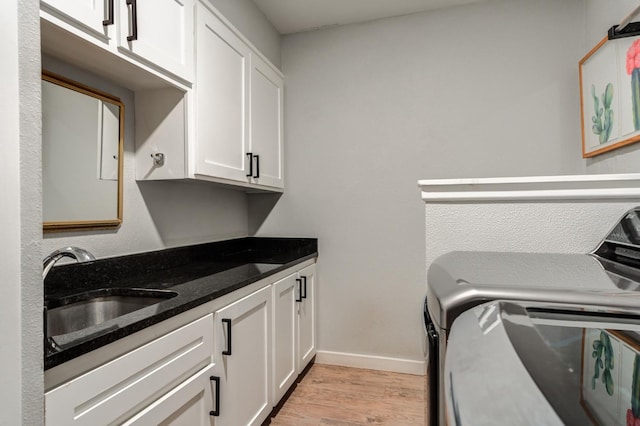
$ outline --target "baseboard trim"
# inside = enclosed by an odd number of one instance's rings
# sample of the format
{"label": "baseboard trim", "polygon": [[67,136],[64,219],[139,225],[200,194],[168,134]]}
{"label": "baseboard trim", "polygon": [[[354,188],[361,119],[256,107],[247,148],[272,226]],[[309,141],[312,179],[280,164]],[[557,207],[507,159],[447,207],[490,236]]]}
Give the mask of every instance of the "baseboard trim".
{"label": "baseboard trim", "polygon": [[316,364],[325,364],[359,368],[408,374],[417,375],[425,375],[425,362],[405,359],[376,356],[357,354],[326,351],[318,351],[316,357]]}

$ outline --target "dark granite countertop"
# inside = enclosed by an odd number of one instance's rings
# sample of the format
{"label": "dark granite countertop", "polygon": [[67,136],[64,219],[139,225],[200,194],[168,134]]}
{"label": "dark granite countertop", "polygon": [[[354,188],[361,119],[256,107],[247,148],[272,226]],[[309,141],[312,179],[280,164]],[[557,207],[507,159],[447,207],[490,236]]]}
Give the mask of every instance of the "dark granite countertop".
{"label": "dark granite countertop", "polygon": [[79,301],[89,292],[95,296],[126,296],[154,290],[172,297],[89,328],[53,337],[59,349],[45,348],[44,358],[45,370],[65,362],[164,320],[317,256],[317,240],[309,238],[261,238],[250,237],[111,258],[84,263],[56,266],[49,273],[45,281],[45,306],[49,309]]}

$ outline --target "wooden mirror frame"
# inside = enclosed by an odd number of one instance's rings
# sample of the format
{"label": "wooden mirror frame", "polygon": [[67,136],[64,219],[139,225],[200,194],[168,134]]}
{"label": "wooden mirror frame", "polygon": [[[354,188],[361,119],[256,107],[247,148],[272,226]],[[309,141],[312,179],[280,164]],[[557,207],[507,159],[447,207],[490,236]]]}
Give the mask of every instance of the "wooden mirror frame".
{"label": "wooden mirror frame", "polygon": [[117,215],[116,219],[68,221],[43,221],[43,232],[47,232],[101,229],[109,229],[118,228],[122,222],[123,200],[123,167],[124,145],[124,124],[125,120],[124,105],[119,98],[107,93],[45,70],[42,70],[42,80],[46,81],[117,106],[119,107],[119,127],[118,150],[117,194]]}

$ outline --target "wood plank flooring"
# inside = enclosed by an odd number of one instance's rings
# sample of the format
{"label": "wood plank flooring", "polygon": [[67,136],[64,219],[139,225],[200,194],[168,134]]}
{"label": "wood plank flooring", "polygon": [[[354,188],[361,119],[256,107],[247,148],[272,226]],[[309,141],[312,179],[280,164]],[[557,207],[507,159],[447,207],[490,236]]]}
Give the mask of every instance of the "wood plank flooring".
{"label": "wood plank flooring", "polygon": [[413,425],[424,426],[424,415],[425,407],[424,392],[425,380],[423,376],[419,376],[318,364],[314,364],[301,381],[277,414],[271,421],[273,426],[348,425],[388,425],[409,426]]}

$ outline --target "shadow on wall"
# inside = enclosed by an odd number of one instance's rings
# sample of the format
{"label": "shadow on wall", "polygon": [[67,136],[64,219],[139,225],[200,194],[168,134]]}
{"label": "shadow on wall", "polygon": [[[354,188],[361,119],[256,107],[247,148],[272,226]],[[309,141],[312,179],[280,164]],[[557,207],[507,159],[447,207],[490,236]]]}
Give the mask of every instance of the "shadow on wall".
{"label": "shadow on wall", "polygon": [[243,192],[223,188],[207,182],[189,181],[142,181],[137,183],[152,220],[163,243],[168,247],[244,237],[248,235],[247,200],[247,195]]}
{"label": "shadow on wall", "polygon": [[248,202],[249,209],[248,226],[248,235],[252,236],[256,235],[275,206],[282,196],[282,193],[261,193],[259,194],[250,194]]}

